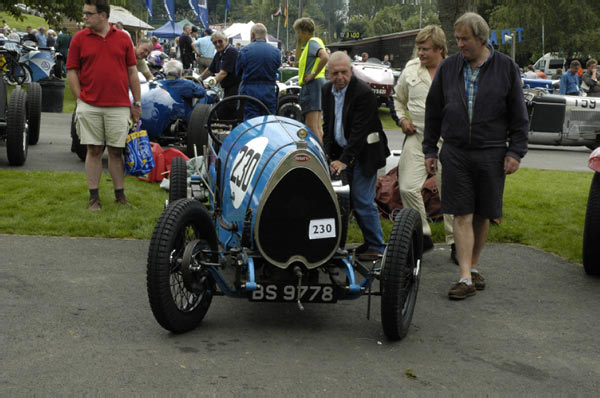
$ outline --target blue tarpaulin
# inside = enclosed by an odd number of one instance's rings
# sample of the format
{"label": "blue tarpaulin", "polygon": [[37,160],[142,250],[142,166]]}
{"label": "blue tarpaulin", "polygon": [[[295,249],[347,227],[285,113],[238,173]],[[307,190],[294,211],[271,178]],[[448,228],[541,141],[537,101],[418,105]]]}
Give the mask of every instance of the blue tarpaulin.
{"label": "blue tarpaulin", "polygon": [[175,38],[179,36],[183,33],[183,29],[177,24],[171,21],[169,21],[162,26],[156,30],[152,31],[152,35],[161,38],[166,38],[170,39]]}

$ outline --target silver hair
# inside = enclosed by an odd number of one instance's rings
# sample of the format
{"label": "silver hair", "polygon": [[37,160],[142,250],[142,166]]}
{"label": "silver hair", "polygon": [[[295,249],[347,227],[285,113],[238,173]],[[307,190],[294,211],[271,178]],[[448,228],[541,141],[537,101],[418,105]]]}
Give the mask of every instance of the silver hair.
{"label": "silver hair", "polygon": [[139,46],[145,44],[151,44],[153,43],[151,39],[145,38],[141,38],[140,40],[139,38],[137,45]]}
{"label": "silver hair", "polygon": [[226,42],[228,39],[227,37],[223,32],[219,31],[215,31],[211,36],[211,40],[215,38],[220,38],[225,40]]}
{"label": "silver hair", "polygon": [[254,34],[256,39],[262,39],[266,37],[267,31],[266,26],[261,23],[257,23],[251,27],[251,34]]}
{"label": "silver hair", "polygon": [[329,57],[328,65],[334,62],[342,61],[345,62],[350,69],[352,68],[352,61],[351,59],[345,51],[337,51],[332,53]]}
{"label": "silver hair", "polygon": [[178,77],[182,76],[183,72],[183,67],[182,63],[178,60],[173,59],[166,62],[166,63],[163,68],[164,71],[167,76],[173,76]]}
{"label": "silver hair", "polygon": [[470,28],[474,36],[485,44],[488,43],[490,31],[489,26],[483,17],[473,12],[467,12],[457,19],[454,25],[455,30],[459,26],[465,26]]}

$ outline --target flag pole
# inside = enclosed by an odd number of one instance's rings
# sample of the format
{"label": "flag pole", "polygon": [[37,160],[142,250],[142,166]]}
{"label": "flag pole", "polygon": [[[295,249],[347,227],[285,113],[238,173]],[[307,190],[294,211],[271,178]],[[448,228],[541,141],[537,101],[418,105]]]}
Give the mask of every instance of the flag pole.
{"label": "flag pole", "polygon": [[226,28],[227,20],[227,9],[226,7],[225,14],[224,29]]}
{"label": "flag pole", "polygon": [[277,39],[279,40],[280,23],[281,16],[280,14],[278,17],[277,32]]}

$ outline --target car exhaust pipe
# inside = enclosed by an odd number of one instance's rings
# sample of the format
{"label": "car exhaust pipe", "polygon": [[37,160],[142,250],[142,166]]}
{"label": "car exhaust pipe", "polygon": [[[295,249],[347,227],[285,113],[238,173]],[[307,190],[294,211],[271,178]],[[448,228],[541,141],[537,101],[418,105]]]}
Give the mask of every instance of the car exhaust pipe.
{"label": "car exhaust pipe", "polygon": [[341,180],[333,180],[332,182],[332,186],[335,193],[339,195],[349,196],[350,194],[350,187],[348,184],[344,184]]}

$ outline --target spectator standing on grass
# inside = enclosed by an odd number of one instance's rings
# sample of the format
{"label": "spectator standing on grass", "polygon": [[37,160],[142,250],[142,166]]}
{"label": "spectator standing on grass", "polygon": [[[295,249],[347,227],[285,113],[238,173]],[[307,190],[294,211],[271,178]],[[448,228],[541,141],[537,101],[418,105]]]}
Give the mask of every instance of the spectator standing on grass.
{"label": "spectator standing on grass", "polygon": [[[400,114],[400,126],[405,137],[398,165],[398,180],[400,194],[404,207],[412,208],[418,211],[421,217],[424,237],[422,250],[427,251],[434,247],[431,237],[432,232],[427,218],[427,214],[421,191],[428,174],[425,168],[424,157],[422,145],[425,123],[425,104],[431,83],[439,65],[446,56],[447,49],[445,33],[439,26],[430,25],[425,27],[417,34],[416,39],[417,58],[409,61],[399,77],[395,90],[394,98],[395,106]],[[444,214],[444,221],[446,236],[446,243],[451,245],[451,260],[458,264],[452,226],[453,220],[452,216]],[[441,195],[441,167],[436,176],[438,191]]]}
{"label": "spectator standing on grass", "polygon": [[211,36],[213,33],[212,29],[208,28],[204,31],[204,36],[196,40],[193,44],[195,52],[198,56],[198,60],[199,72],[201,73],[209,67],[216,52],[214,44],[212,43]]}
{"label": "spectator standing on grass", "polygon": [[325,84],[322,90],[324,123],[324,150],[331,161],[329,168],[332,175],[338,175],[345,170],[350,182],[352,208],[365,241],[356,251],[361,260],[374,260],[383,254],[386,246],[384,239],[378,211],[374,201],[378,169],[385,166],[387,157],[390,153],[378,113],[377,97],[368,85],[352,75],[352,65],[350,59],[346,53],[339,51],[332,54],[327,65],[330,81]]}
{"label": "spectator standing on grass", "polygon": [[214,74],[216,81],[220,84],[224,91],[224,97],[227,97],[238,94],[240,80],[235,70],[238,56],[238,51],[229,43],[227,38],[224,33],[217,31],[211,35],[211,40],[217,51],[209,67],[202,72],[201,76],[202,80]]}
{"label": "spectator standing on grass", "polygon": [[[102,172],[102,156],[105,144],[108,150],[108,168],[112,178],[116,203],[124,205],[129,204],[124,192],[124,175],[123,150],[128,132],[128,125],[131,117],[137,121],[141,114],[141,96],[134,49],[130,37],[109,23],[110,7],[108,0],[85,0],[83,8],[83,18],[87,28],[76,34],[71,43],[66,67],[69,85],[77,101],[76,114],[76,128],[82,144],[87,146],[85,169],[90,196],[88,207],[90,211],[96,212],[102,210],[99,194],[99,185]],[[129,87],[133,97],[133,104],[129,103]]]}
{"label": "spectator standing on grass", "polygon": [[298,83],[301,87],[299,99],[300,105],[305,118],[305,123],[317,136],[320,142],[323,142],[322,115],[321,93],[325,80],[325,67],[328,61],[328,55],[323,41],[317,37],[313,37],[315,26],[314,21],[309,18],[301,18],[296,20],[293,26],[298,39],[297,44],[296,55],[299,54],[297,62],[298,70]]}
{"label": "spectator standing on grass", "polygon": [[525,74],[525,78],[532,79],[537,79],[537,75],[532,65],[528,65]]}
{"label": "spectator standing on grass", "polygon": [[178,43],[180,59],[183,65],[186,70],[190,69],[194,60],[194,51],[192,45],[193,41],[191,35],[191,30],[192,28],[190,24],[185,24],[183,29],[183,33],[180,35]]}
{"label": "spectator standing on grass", "polygon": [[568,71],[562,74],[560,81],[560,94],[567,95],[571,95],[578,96],[580,92],[579,83],[579,78],[577,72],[581,65],[579,61],[573,60]]}
{"label": "spectator standing on grass", "polygon": [[55,44],[55,49],[62,54],[65,60],[66,60],[68,56],[68,52],[72,37],[67,28],[63,26],[62,31],[62,32],[58,37]]}
{"label": "spectator standing on grass", "polygon": [[54,30],[50,29],[49,29],[47,33],[47,47],[55,47],[56,37]]}
{"label": "spectator standing on grass", "polygon": [[450,299],[463,299],[485,288],[485,280],[479,271],[479,260],[488,234],[490,219],[502,218],[502,199],[506,175],[517,171],[522,157],[527,153],[528,117],[523,97],[519,68],[511,58],[493,49],[489,42],[489,26],[479,14],[468,12],[458,18],[454,25],[459,52],[443,60],[435,75],[426,100],[423,148],[426,169],[429,174],[437,174],[438,144],[441,136],[444,141],[439,157],[444,169],[442,177],[442,213],[454,215],[453,229],[460,269],[459,281],[450,288],[448,295]]}
{"label": "spectator standing on grass", "polygon": [[[251,27],[251,43],[243,48],[240,52],[237,60],[236,69],[236,74],[241,77],[240,94],[250,96],[259,100],[265,104],[272,114],[276,114],[277,97],[276,96],[276,84],[278,68],[281,66],[281,52],[266,41],[267,31],[266,27],[262,23],[257,23]],[[253,102],[247,101],[244,108],[244,120],[265,114],[264,110]]]}
{"label": "spectator standing on grass", "polygon": [[26,35],[23,36],[23,42],[27,41],[31,41],[35,43],[37,43],[37,38],[35,33],[31,26],[27,26],[26,29]]}
{"label": "spectator standing on grass", "polygon": [[47,47],[47,42],[46,31],[45,27],[41,26],[40,26],[36,35],[37,43],[38,47],[45,48]]}
{"label": "spectator standing on grass", "polygon": [[600,85],[598,73],[597,68],[598,64],[596,59],[589,59],[586,63],[586,72],[582,76],[582,80],[587,86],[587,95],[591,97],[600,97]]}

